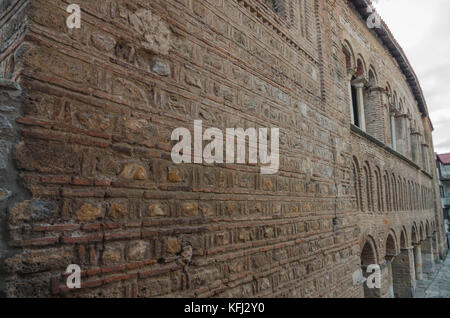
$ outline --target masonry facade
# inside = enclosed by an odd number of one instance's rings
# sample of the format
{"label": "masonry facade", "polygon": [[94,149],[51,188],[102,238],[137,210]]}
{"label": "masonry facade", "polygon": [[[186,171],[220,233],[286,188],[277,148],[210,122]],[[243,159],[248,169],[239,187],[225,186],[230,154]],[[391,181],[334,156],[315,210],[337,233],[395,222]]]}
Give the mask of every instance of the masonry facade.
{"label": "masonry facade", "polygon": [[436,163],[437,173],[439,180],[440,193],[443,213],[444,222],[450,218],[449,209],[450,211],[450,154],[436,154]]}
{"label": "masonry facade", "polygon": [[[0,221],[0,291],[4,296],[51,297],[413,297],[416,281],[446,253],[437,179],[433,163],[432,126],[418,81],[403,52],[384,23],[377,29],[367,28],[367,1],[285,0],[227,0],[83,1],[81,29],[68,29],[66,23],[68,2],[44,0],[1,0],[0,5]],[[202,120],[204,127],[231,128],[280,127],[280,171],[275,175],[261,175],[258,165],[174,164],[171,159],[171,132],[178,127],[193,129],[193,120]],[[382,272],[382,287],[375,290],[353,280],[353,273],[378,263]],[[82,271],[82,289],[68,289],[64,272],[69,264],[78,264]]]}

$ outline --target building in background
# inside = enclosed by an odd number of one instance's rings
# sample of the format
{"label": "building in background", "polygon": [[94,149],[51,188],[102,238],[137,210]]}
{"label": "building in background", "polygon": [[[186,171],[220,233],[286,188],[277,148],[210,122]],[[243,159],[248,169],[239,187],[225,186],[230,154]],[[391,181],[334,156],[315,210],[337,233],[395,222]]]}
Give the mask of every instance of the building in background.
{"label": "building in background", "polygon": [[436,157],[437,167],[437,171],[439,178],[439,185],[443,212],[445,221],[447,225],[446,228],[448,233],[449,231],[448,226],[450,217],[449,213],[450,209],[450,153],[445,154],[437,154]]}

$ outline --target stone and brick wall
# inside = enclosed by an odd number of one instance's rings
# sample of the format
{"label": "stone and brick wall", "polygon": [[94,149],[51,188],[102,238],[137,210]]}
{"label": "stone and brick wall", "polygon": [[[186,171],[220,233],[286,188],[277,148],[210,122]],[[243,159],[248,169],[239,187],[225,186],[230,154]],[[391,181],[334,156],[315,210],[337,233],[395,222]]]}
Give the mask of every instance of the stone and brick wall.
{"label": "stone and brick wall", "polygon": [[[425,236],[437,233],[437,248],[443,254],[442,219],[436,204],[436,176],[383,144],[390,144],[388,109],[382,102],[382,89],[371,93],[379,108],[372,112],[381,118],[372,124],[377,140],[351,126],[346,64],[342,48],[344,39],[365,59],[366,71],[373,64],[380,88],[388,82],[400,92],[423,130],[431,131],[431,126],[424,124],[408,84],[395,61],[348,2],[317,0],[288,1],[238,0],[131,0],[82,1],[82,28],[69,30],[65,23],[69,1],[37,0],[4,0],[0,4],[0,157],[1,252],[0,291],[8,297],[152,297],[161,296],[216,297],[363,297],[363,286],[353,284],[352,275],[361,265],[361,251],[368,237],[373,239],[378,263],[384,265],[386,236],[391,232],[399,249],[413,245],[412,230],[422,228]],[[273,175],[260,175],[258,165],[174,164],[171,159],[171,132],[178,127],[192,128],[194,120],[202,119],[204,128],[280,127],[280,171]],[[70,290],[66,287],[64,272],[69,263],[82,267],[82,289]],[[406,237],[403,247],[400,242],[403,232]]]}

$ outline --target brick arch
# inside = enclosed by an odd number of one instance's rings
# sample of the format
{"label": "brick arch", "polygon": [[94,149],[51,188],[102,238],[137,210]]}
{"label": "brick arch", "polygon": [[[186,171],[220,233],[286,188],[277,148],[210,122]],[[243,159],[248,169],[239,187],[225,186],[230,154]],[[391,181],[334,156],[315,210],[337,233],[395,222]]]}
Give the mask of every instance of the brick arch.
{"label": "brick arch", "polygon": [[389,82],[386,82],[385,89],[385,91],[388,97],[388,101],[390,105],[392,102],[392,90],[391,86]]}
{"label": "brick arch", "polygon": [[375,191],[373,191],[374,195],[373,201],[374,203],[374,211],[375,209],[375,202],[376,204],[376,210],[379,211],[383,211],[384,202],[383,201],[383,181],[382,181],[380,168],[377,166],[375,166],[374,171]]}
{"label": "brick arch", "polygon": [[364,265],[379,264],[380,257],[379,254],[379,250],[377,246],[376,242],[372,235],[367,235],[360,244],[361,258],[361,264]]}
{"label": "brick arch", "polygon": [[402,99],[400,98],[398,102],[398,110],[402,115],[404,112],[404,105]]}
{"label": "brick arch", "polygon": [[418,225],[414,222],[413,221],[411,232],[411,244],[418,243],[420,242],[420,238],[417,226]]}
{"label": "brick arch", "polygon": [[422,185],[420,185],[420,196],[421,202],[420,206],[421,210],[424,210],[424,186]]}
{"label": "brick arch", "polygon": [[365,60],[361,54],[358,54],[356,58],[356,65],[357,69],[356,74],[357,77],[363,77],[365,78],[367,73],[367,69],[366,65]]}
{"label": "brick arch", "polygon": [[413,185],[414,201],[414,210],[417,210],[418,206],[419,206],[417,189],[417,183],[414,182]]}
{"label": "brick arch", "polygon": [[369,66],[368,77],[369,85],[372,86],[377,86],[378,81],[378,77],[374,67],[371,65]]}
{"label": "brick arch", "polygon": [[357,207],[359,211],[363,210],[362,204],[361,185],[361,175],[360,166],[357,157],[353,156],[352,159],[352,167],[354,175],[354,181],[353,179],[355,190],[355,194],[357,203]]}
{"label": "brick arch", "polygon": [[430,223],[428,219],[427,218],[425,225],[426,231],[426,235],[427,239],[429,236],[430,238],[432,234],[431,229]]}
{"label": "brick arch", "polygon": [[396,181],[397,179],[394,173],[391,174],[392,186],[392,197],[393,211],[398,211],[398,200],[397,183]]}
{"label": "brick arch", "polygon": [[398,243],[397,236],[394,231],[392,228],[386,235],[385,241],[385,249],[386,261],[388,257],[392,258],[399,254],[400,253],[400,249]]}
{"label": "brick arch", "polygon": [[386,211],[392,211],[392,199],[391,188],[391,184],[389,176],[389,174],[385,169],[383,179],[384,179],[383,186],[383,192],[385,199],[385,203]]}
{"label": "brick arch", "polygon": [[422,186],[421,194],[422,204],[422,210],[425,210],[426,204],[426,187],[424,186]]}
{"label": "brick arch", "polygon": [[399,189],[398,194],[399,192],[399,210],[402,211],[404,210],[404,186],[401,175],[400,177],[399,175],[398,179]]}
{"label": "brick arch", "polygon": [[405,226],[402,226],[400,230],[400,236],[399,245],[400,249],[403,248],[405,249],[410,246],[410,241],[408,237],[408,232]]}
{"label": "brick arch", "polygon": [[372,171],[370,165],[368,161],[365,161],[363,167],[364,184],[362,185],[365,193],[363,195],[365,206],[363,207],[368,209],[364,209],[364,211],[373,211],[373,200]]}
{"label": "brick arch", "polygon": [[412,199],[413,201],[412,186],[412,182],[410,179],[408,182],[408,210],[412,211],[413,209],[413,204]]}
{"label": "brick arch", "polygon": [[345,39],[343,42],[343,46],[342,49],[345,56],[345,60],[347,69],[354,69],[356,66],[355,55],[352,47],[349,41]]}
{"label": "brick arch", "polygon": [[403,179],[403,185],[404,189],[403,196],[404,206],[404,210],[408,210],[408,190],[407,181],[405,177]]}
{"label": "brick arch", "polygon": [[420,225],[419,230],[420,238],[421,240],[425,240],[426,239],[424,226],[423,221],[420,221]]}
{"label": "brick arch", "polygon": [[393,94],[392,101],[394,105],[395,109],[399,110],[398,109],[398,96],[396,91],[394,89]]}
{"label": "brick arch", "polygon": [[420,188],[420,184],[417,184],[417,205],[419,212],[421,209],[421,201]]}

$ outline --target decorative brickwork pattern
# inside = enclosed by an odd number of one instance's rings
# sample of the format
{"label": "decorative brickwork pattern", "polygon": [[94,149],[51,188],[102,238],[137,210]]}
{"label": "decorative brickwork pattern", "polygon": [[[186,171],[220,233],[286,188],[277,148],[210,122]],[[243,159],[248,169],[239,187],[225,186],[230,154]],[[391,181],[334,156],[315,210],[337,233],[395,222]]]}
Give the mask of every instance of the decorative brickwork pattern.
{"label": "decorative brickwork pattern", "polygon": [[[0,1],[0,91],[0,184],[1,232],[0,249],[8,251],[0,255],[0,291],[8,297],[316,297],[411,296],[415,287],[412,246],[431,236],[437,244],[426,243],[426,268],[431,268],[432,255],[443,255],[442,214],[437,203],[436,178],[432,163],[433,153],[430,119],[420,112],[415,97],[399,66],[349,2],[317,0],[140,0],[83,0],[81,29],[68,29],[65,22],[67,2],[46,0]],[[280,127],[280,172],[262,176],[258,165],[174,164],[171,159],[171,132],[179,126],[193,130],[193,120],[202,120],[205,128]],[[382,265],[382,290],[365,291],[366,287],[352,282],[352,275],[367,259]],[[357,78],[366,107],[367,129],[352,125],[352,77]],[[411,157],[409,143],[410,122],[416,122],[419,139],[429,154]],[[82,289],[67,288],[65,270],[69,264],[78,264],[82,270]],[[390,123],[401,120],[406,124],[397,127],[398,151],[393,149]],[[402,99],[402,108],[385,87]],[[369,71],[373,69],[377,81],[369,81]],[[387,259],[399,256],[393,267]],[[354,72],[358,58],[361,62],[359,72]]]}

